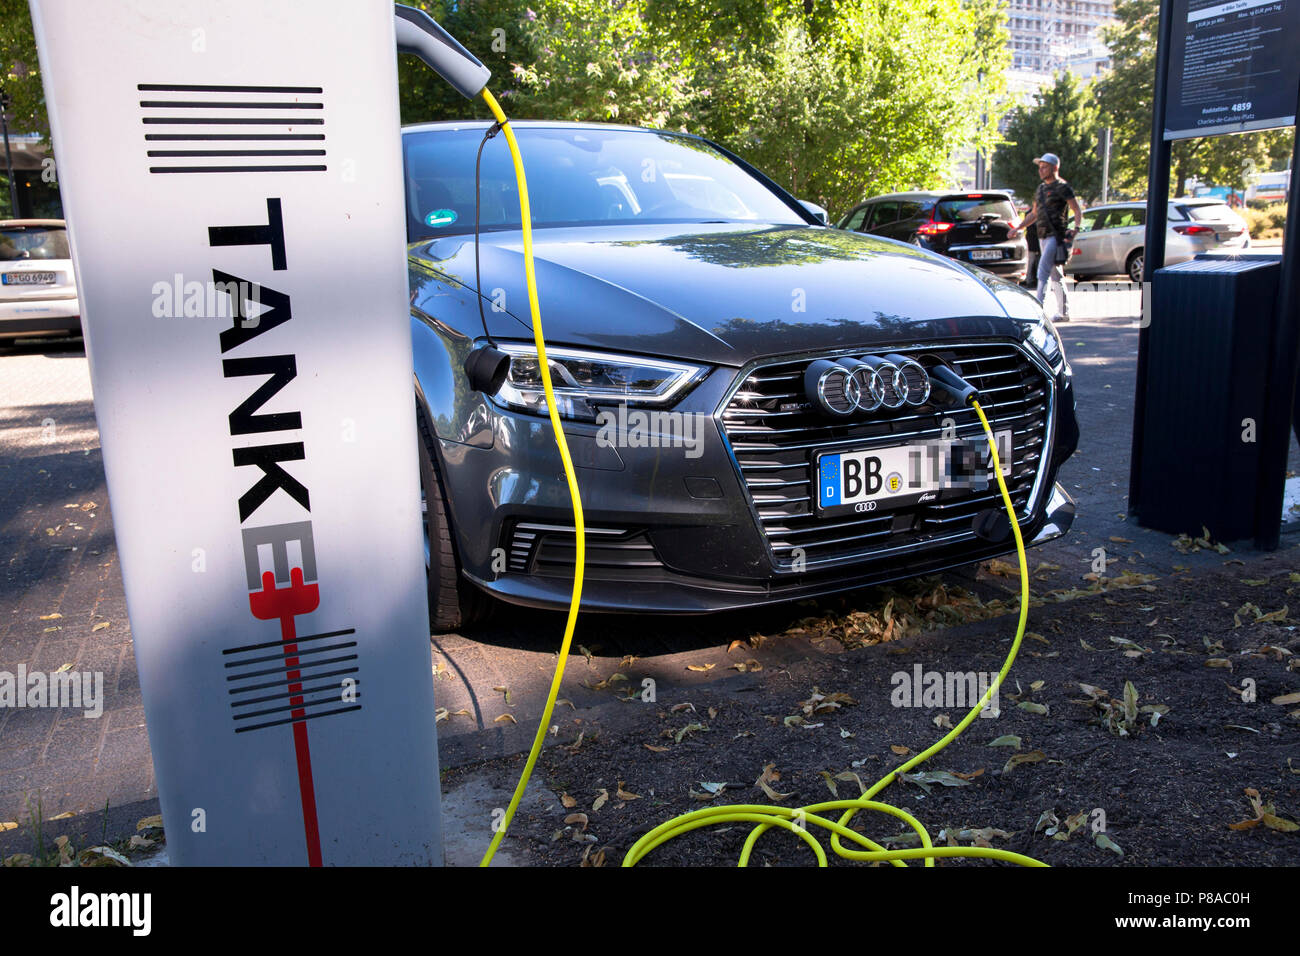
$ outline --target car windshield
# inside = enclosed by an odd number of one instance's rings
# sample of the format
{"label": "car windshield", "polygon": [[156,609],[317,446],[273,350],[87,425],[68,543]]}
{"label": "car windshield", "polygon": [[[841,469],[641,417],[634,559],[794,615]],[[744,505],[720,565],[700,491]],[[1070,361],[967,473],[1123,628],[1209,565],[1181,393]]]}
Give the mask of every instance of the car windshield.
{"label": "car windshield", "polygon": [[944,199],[937,204],[935,216],[936,221],[953,223],[962,222],[977,222],[983,215],[993,215],[998,219],[1012,221],[1016,218],[1011,202],[1005,196],[990,196],[986,197],[961,197]]}
{"label": "car windshield", "polygon": [[[577,225],[664,222],[743,221],[785,224],[808,224],[806,220],[770,188],[705,142],[673,134],[633,130],[522,127],[515,130],[525,164],[534,228]],[[447,128],[407,133],[403,139],[409,241],[475,230],[475,158],[485,130]],[[497,135],[483,147],[479,206],[482,230],[520,228],[519,205],[513,165],[504,136]]]}
{"label": "car windshield", "polygon": [[0,261],[34,259],[69,259],[70,255],[65,229],[61,227],[41,226],[6,226],[0,229]]}
{"label": "car windshield", "polygon": [[1234,221],[1237,217],[1227,204],[1217,203],[1215,204],[1203,204],[1189,205],[1184,207],[1190,219],[1197,221],[1212,222]]}

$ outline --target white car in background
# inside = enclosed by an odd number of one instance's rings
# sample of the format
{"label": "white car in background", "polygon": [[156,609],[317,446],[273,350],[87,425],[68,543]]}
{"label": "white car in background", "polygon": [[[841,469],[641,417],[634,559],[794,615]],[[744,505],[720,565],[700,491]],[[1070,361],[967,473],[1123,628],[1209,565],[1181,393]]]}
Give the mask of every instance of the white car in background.
{"label": "white car in background", "polygon": [[80,309],[65,222],[51,219],[0,220],[0,339],[55,334],[81,334]]}
{"label": "white car in background", "polygon": [[[1124,274],[1133,282],[1141,282],[1144,256],[1146,203],[1142,202],[1124,202],[1093,207],[1084,212],[1082,229],[1075,238],[1065,272],[1078,281],[1094,276]],[[1245,251],[1251,244],[1246,222],[1221,200],[1210,198],[1180,198],[1169,201],[1165,265],[1186,261],[1205,251]]]}

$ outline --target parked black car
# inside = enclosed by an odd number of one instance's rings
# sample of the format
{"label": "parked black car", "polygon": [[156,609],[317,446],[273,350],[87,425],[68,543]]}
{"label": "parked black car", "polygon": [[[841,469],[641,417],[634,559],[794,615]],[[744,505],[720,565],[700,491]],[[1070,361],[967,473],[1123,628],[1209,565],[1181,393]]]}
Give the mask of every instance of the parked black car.
{"label": "parked black car", "polygon": [[[729,151],[697,137],[617,126],[514,122],[525,161],[534,214],[537,278],[550,362],[588,523],[585,608],[607,611],[702,612],[805,598],[966,564],[1013,550],[1007,533],[980,536],[972,523],[1002,509],[977,416],[931,380],[942,365],[976,387],[1004,450],[1007,479],[1027,541],[1041,541],[1066,531],[1074,506],[1053,479],[1078,442],[1071,373],[1059,339],[1032,296],[979,270],[918,248],[823,226],[802,204]],[[445,631],[475,619],[488,595],[519,604],[560,609],[568,604],[576,554],[569,495],[548,419],[529,319],[515,178],[502,136],[484,144],[476,205],[475,159],[488,123],[429,124],[404,130],[412,328],[433,625]]]}
{"label": "parked black car", "polygon": [[855,207],[836,224],[839,228],[908,242],[961,261],[971,263],[1008,280],[1019,282],[1026,278],[1027,252],[1024,237],[1008,238],[1009,226],[1018,219],[1010,196],[1004,192],[929,192],[915,191],[874,197]]}

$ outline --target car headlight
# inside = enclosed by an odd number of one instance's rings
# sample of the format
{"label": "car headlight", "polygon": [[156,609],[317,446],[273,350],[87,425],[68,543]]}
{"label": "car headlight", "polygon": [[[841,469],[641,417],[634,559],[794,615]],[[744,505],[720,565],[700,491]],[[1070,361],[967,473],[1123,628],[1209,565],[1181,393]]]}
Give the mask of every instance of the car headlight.
{"label": "car headlight", "polygon": [[1026,340],[1030,345],[1044,357],[1052,369],[1059,370],[1065,360],[1063,345],[1059,335],[1052,322],[1045,315],[1040,322],[1031,325]]}
{"label": "car headlight", "polygon": [[[559,413],[564,417],[595,422],[599,407],[623,404],[666,408],[678,401],[707,371],[706,367],[693,364],[548,346],[546,353]],[[510,365],[506,379],[493,397],[510,408],[541,415],[547,414],[546,399],[536,347],[530,344],[499,343],[497,347],[510,356]]]}

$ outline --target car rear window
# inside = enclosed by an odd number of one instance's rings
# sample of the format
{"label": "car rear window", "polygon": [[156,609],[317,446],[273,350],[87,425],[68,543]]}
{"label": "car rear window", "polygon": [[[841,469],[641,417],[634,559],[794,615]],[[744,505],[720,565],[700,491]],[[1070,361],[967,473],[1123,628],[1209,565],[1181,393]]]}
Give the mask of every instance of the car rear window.
{"label": "car rear window", "polygon": [[70,253],[65,229],[61,227],[40,226],[7,226],[0,229],[0,260],[7,261],[30,259],[70,259]]}
{"label": "car rear window", "polygon": [[973,196],[945,198],[936,205],[935,220],[941,222],[977,222],[983,215],[994,214],[1000,219],[1012,221],[1016,218],[1011,202],[1004,196],[992,196],[986,197]]}
{"label": "car rear window", "polygon": [[1196,221],[1214,222],[1232,221],[1239,217],[1225,204],[1220,203],[1216,204],[1206,204],[1188,205],[1183,207],[1189,218]]}

